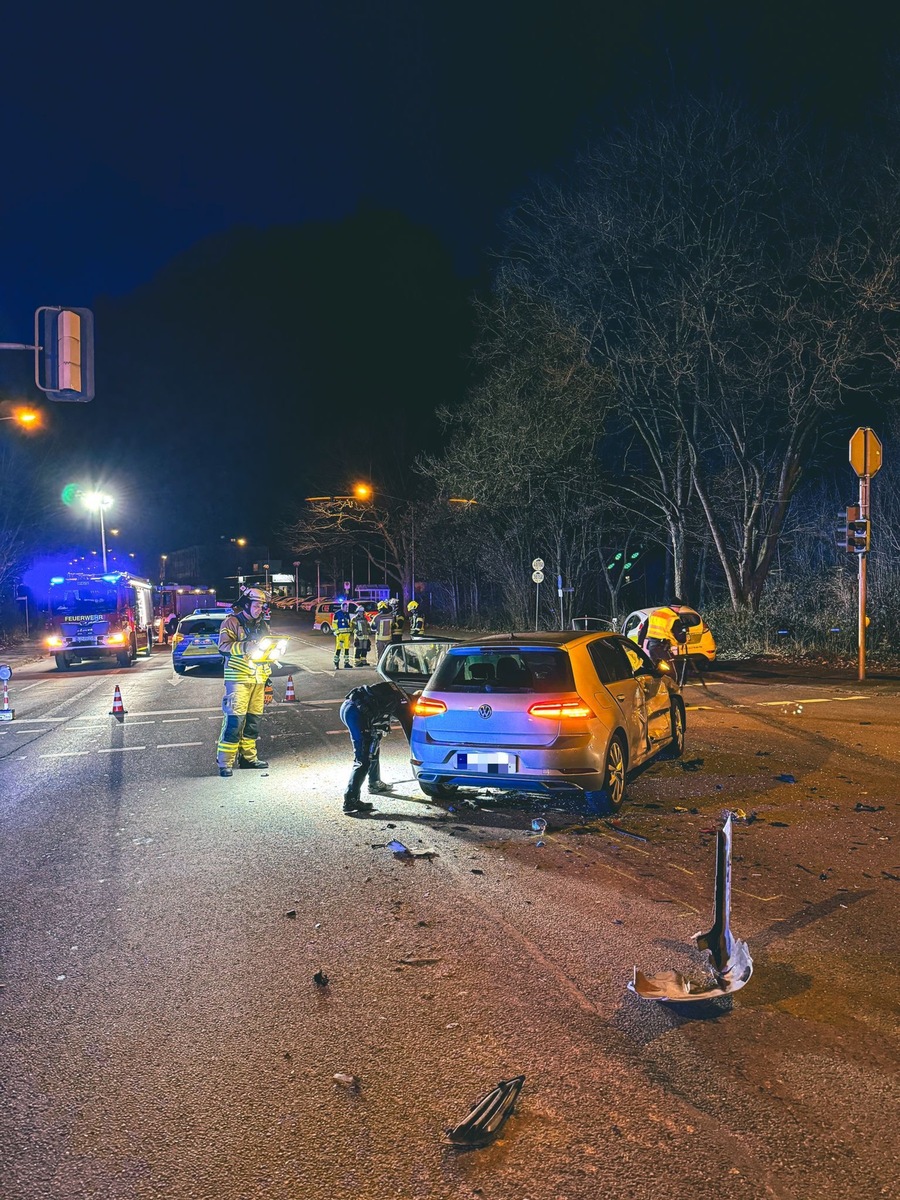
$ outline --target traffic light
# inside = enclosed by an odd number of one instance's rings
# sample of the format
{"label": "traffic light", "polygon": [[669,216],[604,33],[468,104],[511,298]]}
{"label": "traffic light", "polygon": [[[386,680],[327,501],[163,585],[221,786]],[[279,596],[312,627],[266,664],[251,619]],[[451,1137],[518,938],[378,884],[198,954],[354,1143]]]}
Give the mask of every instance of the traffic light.
{"label": "traffic light", "polygon": [[859,506],[848,506],[845,512],[839,514],[842,523],[837,532],[837,545],[849,553],[863,553],[869,551],[870,525],[868,519],[861,518],[861,511]]}
{"label": "traffic light", "polygon": [[870,522],[866,519],[856,519],[848,522],[848,542],[852,540],[853,546],[853,550],[858,553],[867,552],[869,548],[870,530]]}
{"label": "traffic light", "polygon": [[93,315],[90,309],[69,307],[43,306],[35,312],[35,381],[38,388],[46,393],[51,400],[62,402],[88,402],[94,398],[94,352]]}

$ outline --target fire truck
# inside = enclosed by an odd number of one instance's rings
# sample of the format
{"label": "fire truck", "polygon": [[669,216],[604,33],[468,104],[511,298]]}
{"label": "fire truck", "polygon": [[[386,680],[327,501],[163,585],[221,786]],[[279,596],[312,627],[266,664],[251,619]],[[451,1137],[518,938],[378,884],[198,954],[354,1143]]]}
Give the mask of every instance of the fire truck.
{"label": "fire truck", "polygon": [[51,579],[49,631],[44,643],[53,655],[59,670],[66,670],[76,662],[111,657],[122,667],[130,667],[139,652],[150,656],[153,644],[153,603],[151,582],[126,572],[115,572],[106,574],[78,574]]}

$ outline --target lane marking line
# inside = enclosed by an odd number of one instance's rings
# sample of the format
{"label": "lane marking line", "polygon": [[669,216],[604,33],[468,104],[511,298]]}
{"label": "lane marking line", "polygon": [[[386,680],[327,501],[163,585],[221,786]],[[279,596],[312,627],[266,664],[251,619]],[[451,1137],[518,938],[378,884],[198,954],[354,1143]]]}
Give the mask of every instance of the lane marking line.
{"label": "lane marking line", "polygon": [[161,744],[156,745],[156,749],[190,747],[200,746],[205,744],[207,744],[201,741],[193,741],[189,742]]}
{"label": "lane marking line", "polygon": [[139,746],[133,746],[106,748],[102,748],[94,751],[99,754],[108,753],[131,752],[145,750],[147,747],[143,745]]}
{"label": "lane marking line", "polygon": [[80,756],[85,756],[91,753],[91,751],[78,751],[74,752],[67,752],[45,753],[38,756],[43,759],[52,758],[60,758]]}
{"label": "lane marking line", "polygon": [[162,721],[162,723],[174,723],[197,722],[201,719],[198,717],[183,717],[179,718],[169,718]]}

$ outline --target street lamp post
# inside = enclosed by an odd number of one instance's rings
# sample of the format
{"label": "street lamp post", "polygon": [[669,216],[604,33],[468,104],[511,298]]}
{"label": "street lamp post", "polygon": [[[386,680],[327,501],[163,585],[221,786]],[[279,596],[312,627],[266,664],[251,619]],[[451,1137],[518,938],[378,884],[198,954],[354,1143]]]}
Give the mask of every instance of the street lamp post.
{"label": "street lamp post", "polygon": [[107,570],[107,552],[105,532],[104,511],[112,505],[113,501],[112,497],[104,493],[94,491],[85,495],[82,499],[86,507],[91,511],[98,512],[100,523],[103,570],[105,574]]}

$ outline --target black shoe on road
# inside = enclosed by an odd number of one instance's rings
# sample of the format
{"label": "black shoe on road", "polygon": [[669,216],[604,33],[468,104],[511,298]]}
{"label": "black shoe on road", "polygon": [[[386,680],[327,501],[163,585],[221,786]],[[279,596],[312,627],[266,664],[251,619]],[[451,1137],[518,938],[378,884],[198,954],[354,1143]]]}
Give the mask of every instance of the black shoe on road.
{"label": "black shoe on road", "polygon": [[220,777],[224,778],[228,778],[233,776],[233,771],[231,767],[222,766],[218,768]]}
{"label": "black shoe on road", "polygon": [[240,769],[253,769],[257,770],[266,769],[270,766],[268,762],[260,759],[248,760],[240,757],[238,765]]}
{"label": "black shoe on road", "polygon": [[360,799],[355,800],[345,799],[343,806],[343,812],[348,815],[357,814],[357,813],[365,815],[373,811],[374,806]]}
{"label": "black shoe on road", "polygon": [[372,781],[368,783],[368,792],[371,794],[381,794],[390,791],[390,786],[382,781]]}

